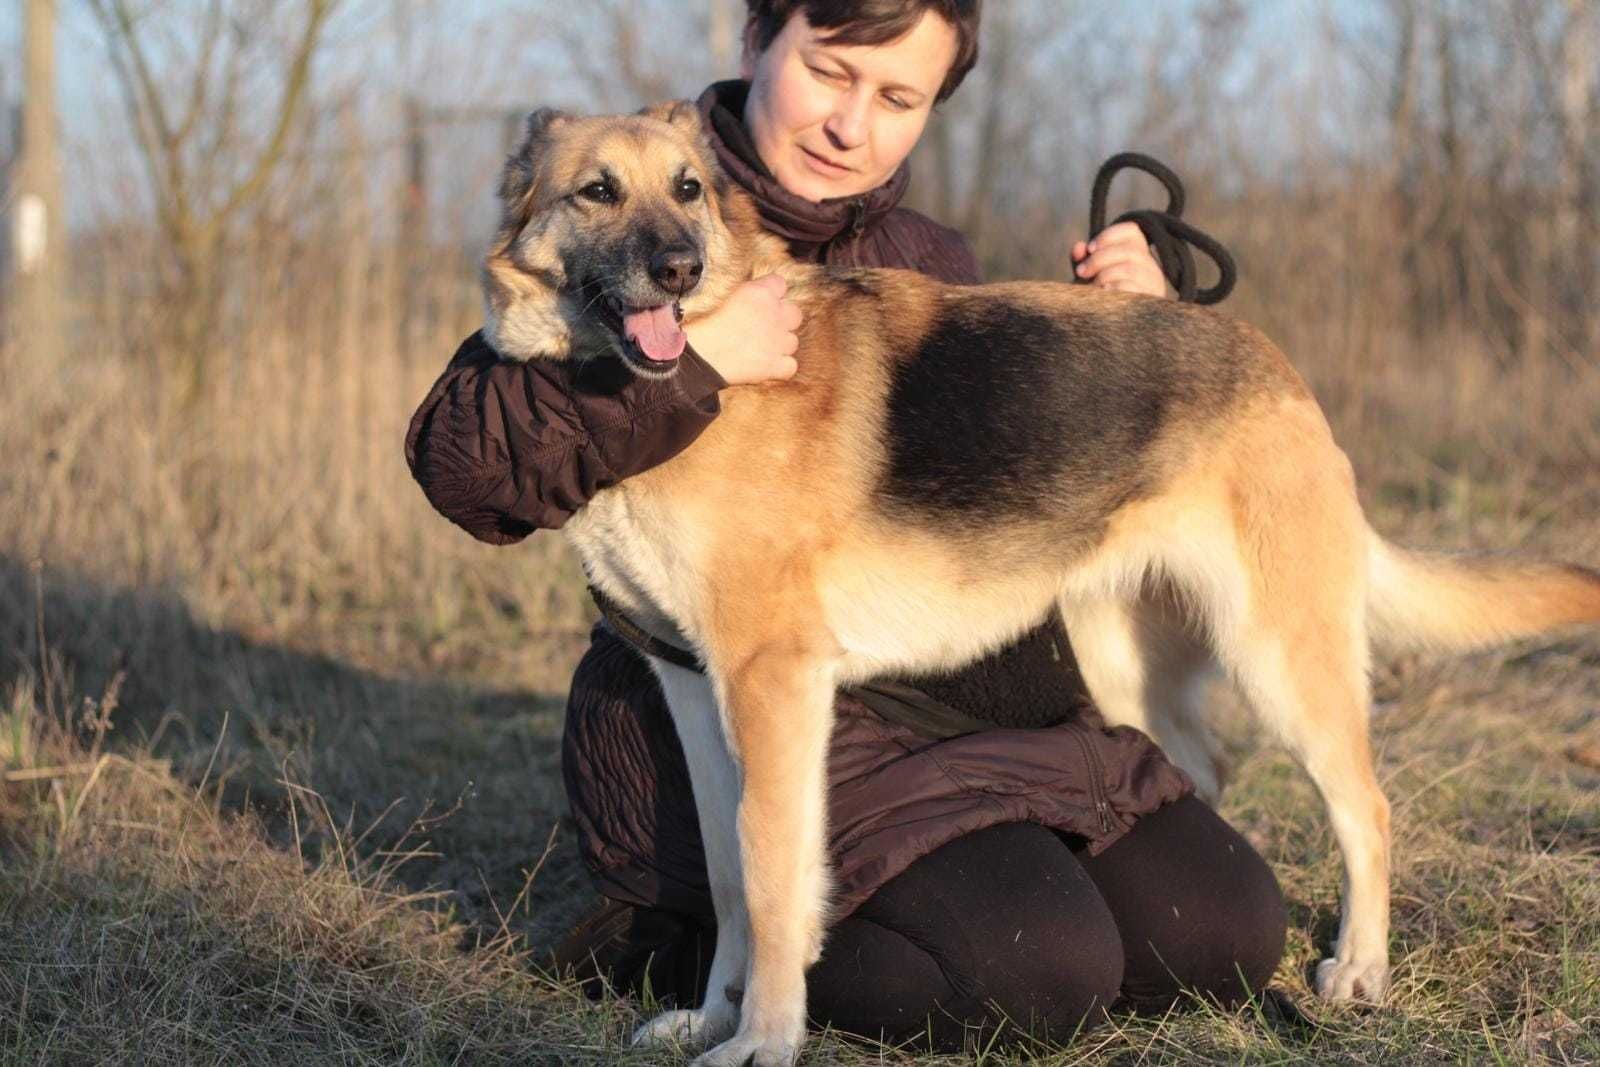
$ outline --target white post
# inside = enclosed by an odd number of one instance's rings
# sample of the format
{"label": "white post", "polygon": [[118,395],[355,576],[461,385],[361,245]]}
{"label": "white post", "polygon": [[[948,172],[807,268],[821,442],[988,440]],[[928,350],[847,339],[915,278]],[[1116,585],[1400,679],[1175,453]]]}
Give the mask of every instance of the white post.
{"label": "white post", "polygon": [[24,0],[24,87],[20,155],[15,168],[9,230],[15,309],[6,340],[27,354],[19,363],[40,367],[58,367],[62,355],[67,249],[63,210],[62,175],[58,145],[59,123],[55,87],[55,44],[56,0]]}

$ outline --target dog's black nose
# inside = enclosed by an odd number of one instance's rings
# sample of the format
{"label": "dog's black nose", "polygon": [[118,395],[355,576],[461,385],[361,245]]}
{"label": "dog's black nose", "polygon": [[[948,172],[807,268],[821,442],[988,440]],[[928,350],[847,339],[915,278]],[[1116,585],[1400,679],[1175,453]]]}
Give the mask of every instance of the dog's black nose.
{"label": "dog's black nose", "polygon": [[681,295],[686,293],[698,283],[703,272],[703,263],[698,254],[691,249],[679,246],[665,249],[659,252],[652,258],[650,273],[655,282],[669,292]]}

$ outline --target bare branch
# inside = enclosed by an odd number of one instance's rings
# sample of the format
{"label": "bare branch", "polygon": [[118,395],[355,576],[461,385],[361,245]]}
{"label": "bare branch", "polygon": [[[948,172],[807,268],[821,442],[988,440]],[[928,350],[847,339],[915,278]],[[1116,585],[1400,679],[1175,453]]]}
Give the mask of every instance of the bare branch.
{"label": "bare branch", "polygon": [[133,24],[120,2],[115,10],[106,0],[90,0],[90,7],[106,35],[113,70],[122,89],[121,96],[151,182],[157,213],[168,235],[175,239],[187,228],[187,197],[183,169],[164,128],[159,96],[138,42],[129,31]]}
{"label": "bare branch", "polygon": [[208,236],[212,234],[244,204],[256,196],[265,184],[281,156],[309,84],[311,64],[323,31],[329,19],[342,0],[310,0],[307,20],[291,63],[277,109],[274,129],[248,176],[233,189],[220,208],[207,223]]}
{"label": "bare branch", "polygon": [[221,37],[224,22],[222,0],[209,0],[207,7],[189,103],[175,133],[175,139],[181,143],[188,141],[204,111],[210,88],[213,64],[217,45]]}

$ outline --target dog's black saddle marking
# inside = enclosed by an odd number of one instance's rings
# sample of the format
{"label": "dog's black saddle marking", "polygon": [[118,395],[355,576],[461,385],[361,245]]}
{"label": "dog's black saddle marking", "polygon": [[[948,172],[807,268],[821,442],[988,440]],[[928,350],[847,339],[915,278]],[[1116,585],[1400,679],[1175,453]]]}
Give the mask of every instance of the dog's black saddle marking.
{"label": "dog's black saddle marking", "polygon": [[1141,457],[1167,419],[1171,405],[1185,396],[1181,359],[1172,358],[1184,325],[1170,313],[1179,310],[1153,301],[1121,323],[1092,325],[1042,314],[1010,302],[974,302],[953,306],[897,365],[887,401],[888,462],[879,489],[880,498],[898,507],[968,519],[1048,513],[1053,502],[1123,497],[1140,492]]}

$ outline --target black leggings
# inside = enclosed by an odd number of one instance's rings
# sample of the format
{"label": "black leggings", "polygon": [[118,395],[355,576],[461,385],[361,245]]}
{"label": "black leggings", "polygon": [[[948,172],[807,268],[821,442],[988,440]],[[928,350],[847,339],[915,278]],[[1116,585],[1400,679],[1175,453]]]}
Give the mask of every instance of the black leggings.
{"label": "black leggings", "polygon": [[[963,836],[920,858],[830,931],[822,957],[807,973],[808,1007],[813,1020],[847,1032],[895,1041],[928,1033],[938,1048],[959,1049],[966,1037],[1011,1024],[1036,1036],[1063,1040],[1098,1023],[1109,1006],[1165,1011],[1189,992],[1228,1005],[1262,989],[1280,961],[1287,929],[1284,902],[1271,870],[1248,843],[1200,800],[1189,796],[1142,818],[1126,836],[1097,856],[1088,856],[1082,841],[1031,823],[1002,824]],[[701,1002],[715,942],[715,929],[689,925],[674,945],[657,953],[647,970],[654,994],[684,1006]]]}

